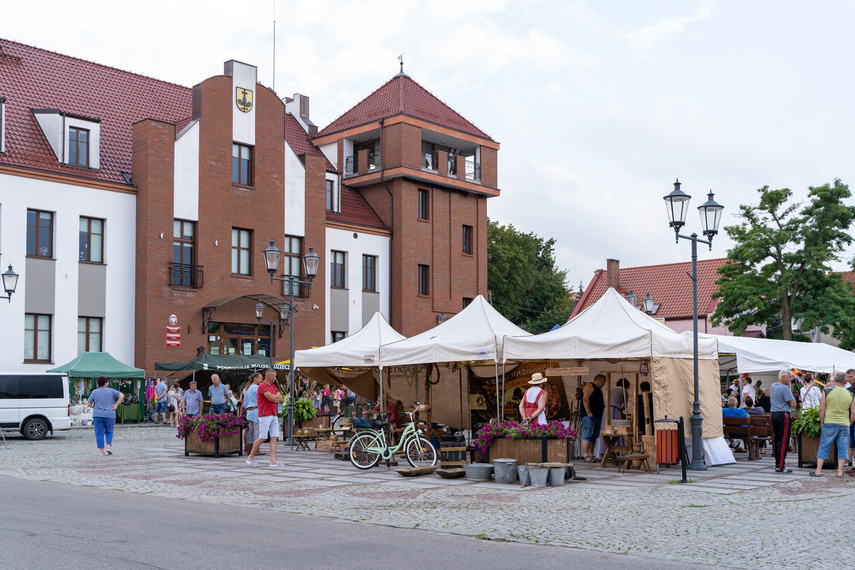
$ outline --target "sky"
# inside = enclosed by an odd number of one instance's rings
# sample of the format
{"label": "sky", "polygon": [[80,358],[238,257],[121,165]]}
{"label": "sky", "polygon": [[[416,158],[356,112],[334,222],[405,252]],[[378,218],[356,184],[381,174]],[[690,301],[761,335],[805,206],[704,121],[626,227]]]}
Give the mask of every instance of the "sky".
{"label": "sky", "polygon": [[[3,5],[0,37],[188,86],[223,72],[223,62],[234,59],[258,66],[258,79],[283,97],[298,93],[310,96],[312,121],[322,128],[395,75],[402,52],[405,73],[499,142],[499,197],[488,200],[489,218],[555,242],[555,259],[574,289],[587,284],[607,258],[619,259],[622,267],[690,261],[690,241],[675,242],[662,201],[678,177],[693,200],[684,233],[701,232],[700,219],[694,212],[711,189],[724,209],[722,226],[736,224],[739,204],[757,203],[759,187],[790,188],[798,201],[806,197],[808,188],[839,180],[855,185],[852,43],[855,4],[844,1],[645,1],[461,0],[348,2],[341,0],[146,1],[142,2],[36,0]],[[699,259],[725,257],[731,244],[722,230],[710,250],[703,245]],[[853,249],[834,268],[842,271],[853,256]]]}

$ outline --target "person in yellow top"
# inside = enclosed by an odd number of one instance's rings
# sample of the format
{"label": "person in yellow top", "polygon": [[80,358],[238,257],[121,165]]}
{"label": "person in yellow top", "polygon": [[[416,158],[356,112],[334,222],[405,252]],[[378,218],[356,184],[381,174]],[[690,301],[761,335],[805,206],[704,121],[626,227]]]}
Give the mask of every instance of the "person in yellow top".
{"label": "person in yellow top", "polygon": [[819,413],[822,430],[819,449],[817,453],[817,466],[815,472],[810,475],[817,477],[821,476],[824,461],[829,458],[832,443],[836,443],[838,461],[837,478],[843,478],[844,463],[848,460],[849,427],[855,420],[855,400],[850,392],[843,387],[846,381],[846,374],[841,372],[836,374],[833,382],[828,382],[834,386],[829,392],[822,392]]}

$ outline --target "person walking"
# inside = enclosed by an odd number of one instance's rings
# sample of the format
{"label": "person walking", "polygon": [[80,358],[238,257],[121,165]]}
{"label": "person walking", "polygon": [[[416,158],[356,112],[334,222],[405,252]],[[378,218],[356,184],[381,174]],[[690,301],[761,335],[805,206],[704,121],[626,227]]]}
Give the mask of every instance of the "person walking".
{"label": "person walking", "polygon": [[104,376],[97,379],[98,388],[91,393],[87,402],[88,407],[93,408],[93,421],[97,447],[101,456],[114,454],[111,447],[116,416],[115,411],[124,399],[124,394],[106,386],[107,380]]}
{"label": "person walking", "polygon": [[243,393],[243,404],[248,424],[245,440],[245,453],[249,453],[252,445],[258,439],[259,429],[258,403],[257,398],[259,384],[263,381],[261,372],[254,372],[250,377],[251,383]]}
{"label": "person walking", "polygon": [[187,417],[193,418],[201,413],[203,405],[203,398],[201,392],[196,389],[198,383],[194,380],[190,382],[189,390],[185,391],[183,397],[184,409]]}
{"label": "person walking", "polygon": [[154,419],[154,423],[160,423],[167,424],[167,386],[163,378],[159,378],[155,390],[156,407],[153,415]]}
{"label": "person walking", "polygon": [[282,466],[275,458],[277,440],[279,436],[278,405],[284,402],[284,398],[279,392],[275,384],[276,374],[274,370],[268,369],[265,373],[263,382],[259,385],[257,395],[259,427],[259,433],[257,438],[254,442],[247,459],[246,463],[252,466],[256,466],[255,456],[261,444],[266,438],[270,437],[270,467]]}
{"label": "person walking", "polygon": [[227,387],[221,383],[218,373],[211,376],[212,384],[208,390],[210,401],[210,413],[215,414],[221,414],[226,412],[226,402],[229,391]]}
{"label": "person walking", "polygon": [[849,391],[843,387],[846,381],[846,373],[838,372],[833,381],[834,386],[828,394],[822,393],[819,409],[819,414],[822,430],[817,458],[816,470],[810,476],[820,477],[825,460],[829,458],[832,444],[836,444],[838,464],[836,478],[844,478],[843,472],[845,463],[848,459],[849,430],[850,426],[855,420],[855,401]]}
{"label": "person walking", "polygon": [[792,473],[792,470],[786,467],[785,463],[791,431],[791,422],[790,413],[796,404],[791,388],[793,374],[788,370],[780,370],[778,377],[778,381],[772,384],[770,389],[771,411],[771,416],[774,438],[774,444],[775,472],[782,473]]}
{"label": "person walking", "polygon": [[178,423],[178,402],[175,385],[169,387],[167,394],[167,412],[169,416],[171,427],[177,427]]}
{"label": "person walking", "polygon": [[594,455],[595,446],[600,434],[601,421],[605,408],[602,388],[606,381],[606,376],[602,374],[597,374],[592,382],[586,383],[583,388],[583,395],[581,413],[583,433],[581,445],[585,463],[593,463],[597,461]]}

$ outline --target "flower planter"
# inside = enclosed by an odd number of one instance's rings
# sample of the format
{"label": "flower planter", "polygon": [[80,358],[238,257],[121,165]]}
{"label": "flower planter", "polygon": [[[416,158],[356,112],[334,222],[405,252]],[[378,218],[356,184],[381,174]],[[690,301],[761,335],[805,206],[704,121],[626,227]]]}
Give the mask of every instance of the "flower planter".
{"label": "flower planter", "polygon": [[[817,453],[819,449],[820,438],[811,437],[802,435],[798,435],[798,467],[802,468],[804,464],[811,465],[816,465],[817,461]],[[824,467],[837,469],[837,452],[836,445],[832,445],[830,456],[824,463]]]}
{"label": "flower planter", "polygon": [[517,439],[496,438],[490,445],[487,454],[487,461],[491,457],[516,459],[519,466],[528,463],[545,463],[549,462],[562,463],[569,463],[571,459],[571,439],[556,438]]}
{"label": "flower planter", "polygon": [[213,456],[218,459],[221,454],[229,454],[236,453],[241,457],[243,450],[241,443],[242,439],[242,429],[238,432],[233,434],[222,435],[213,441],[202,441],[196,432],[190,432],[185,439],[185,457],[192,453]]}

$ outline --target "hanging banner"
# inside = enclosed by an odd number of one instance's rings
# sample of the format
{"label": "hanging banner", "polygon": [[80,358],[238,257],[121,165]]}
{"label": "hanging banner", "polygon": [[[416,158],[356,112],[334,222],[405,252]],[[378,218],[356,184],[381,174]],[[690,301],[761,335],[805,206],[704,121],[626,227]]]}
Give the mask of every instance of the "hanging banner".
{"label": "hanging banner", "polygon": [[[540,387],[548,391],[548,400],[545,412],[548,421],[569,419],[569,408],[561,375],[550,376],[546,374],[547,369],[554,368],[556,364],[548,361],[539,361],[523,363],[511,369],[506,368],[505,373],[503,410],[505,419],[520,421],[519,405],[527,389],[532,386],[528,384],[532,375],[539,372],[548,378],[546,385],[541,383]],[[470,368],[469,373],[470,403],[473,429],[477,430],[496,416],[497,389],[495,376],[477,376]],[[501,398],[502,384],[501,367],[500,370],[498,391]]]}

